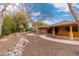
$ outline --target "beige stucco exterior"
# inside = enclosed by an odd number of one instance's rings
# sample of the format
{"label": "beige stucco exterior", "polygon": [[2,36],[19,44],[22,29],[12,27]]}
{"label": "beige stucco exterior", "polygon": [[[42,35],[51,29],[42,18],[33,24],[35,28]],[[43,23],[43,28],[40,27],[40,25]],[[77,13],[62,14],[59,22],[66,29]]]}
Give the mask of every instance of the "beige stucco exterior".
{"label": "beige stucco exterior", "polygon": [[[69,25],[65,25],[53,27],[50,27],[53,29],[49,30],[52,32],[50,33],[54,35],[51,36],[62,36],[67,37],[71,40],[75,39],[74,38],[74,37],[79,38],[79,25],[78,28],[78,32],[73,32],[73,26],[77,26],[79,24],[73,24]],[[40,32],[43,33],[48,33],[49,29],[48,31],[48,28],[40,28]],[[65,27],[67,27],[65,26],[69,27],[69,31],[66,31]],[[58,27],[58,30],[56,34],[56,31],[56,27]]]}
{"label": "beige stucco exterior", "polygon": [[[69,36],[69,32],[66,31],[64,27],[65,26],[60,26],[59,29],[58,33],[55,35],[64,36]],[[78,32],[73,32],[73,37],[79,37],[79,25],[78,27]]]}
{"label": "beige stucco exterior", "polygon": [[69,32],[65,31],[65,30],[64,26],[60,26],[59,28],[58,26],[59,30],[58,33],[55,35],[63,36],[61,35],[65,36],[69,36]]}

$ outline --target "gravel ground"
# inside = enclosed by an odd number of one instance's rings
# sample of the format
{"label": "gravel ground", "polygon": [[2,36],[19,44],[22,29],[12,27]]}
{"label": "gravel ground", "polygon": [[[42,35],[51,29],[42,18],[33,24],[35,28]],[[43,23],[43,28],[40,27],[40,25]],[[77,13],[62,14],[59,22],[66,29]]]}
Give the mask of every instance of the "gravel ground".
{"label": "gravel ground", "polygon": [[22,56],[78,56],[79,54],[79,46],[75,45],[72,45],[60,43],[50,41],[40,38],[42,37],[36,36],[26,36],[30,43],[28,46],[26,46],[23,52]]}

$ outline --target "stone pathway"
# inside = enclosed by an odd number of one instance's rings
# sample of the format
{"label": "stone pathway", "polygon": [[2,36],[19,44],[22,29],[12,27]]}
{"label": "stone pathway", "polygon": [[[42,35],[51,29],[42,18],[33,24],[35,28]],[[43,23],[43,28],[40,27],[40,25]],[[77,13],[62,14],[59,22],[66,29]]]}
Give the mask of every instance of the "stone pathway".
{"label": "stone pathway", "polygon": [[19,39],[17,38],[15,33],[1,38],[0,39],[0,56],[5,56],[9,54],[7,53],[9,49],[10,51],[15,44],[16,44]]}
{"label": "stone pathway", "polygon": [[11,56],[21,56],[24,49],[27,44],[28,46],[29,41],[27,40],[28,39],[23,36],[21,35],[23,34],[18,34],[17,36],[19,40],[12,49],[13,50],[9,50],[8,55]]}
{"label": "stone pathway", "polygon": [[0,38],[0,56],[21,56],[24,48],[27,44],[28,45],[29,42],[26,37],[22,35],[24,33],[15,33],[13,34],[12,34],[8,36],[2,37],[4,38]]}

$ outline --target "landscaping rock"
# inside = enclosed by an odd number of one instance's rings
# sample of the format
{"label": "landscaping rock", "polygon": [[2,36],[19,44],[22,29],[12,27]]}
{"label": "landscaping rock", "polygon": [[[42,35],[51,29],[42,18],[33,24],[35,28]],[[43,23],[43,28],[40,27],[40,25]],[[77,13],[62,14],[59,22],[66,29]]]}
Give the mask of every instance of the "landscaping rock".
{"label": "landscaping rock", "polygon": [[17,33],[17,36],[19,40],[17,43],[17,45],[16,43],[12,50],[8,51],[8,55],[11,56],[21,56],[23,51],[25,47],[29,42],[25,37],[20,34],[19,36]]}

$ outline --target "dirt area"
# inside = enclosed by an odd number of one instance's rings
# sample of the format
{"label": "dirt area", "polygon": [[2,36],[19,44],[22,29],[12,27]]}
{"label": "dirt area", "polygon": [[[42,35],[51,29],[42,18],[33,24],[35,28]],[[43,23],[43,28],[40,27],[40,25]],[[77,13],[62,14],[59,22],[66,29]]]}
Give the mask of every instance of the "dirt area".
{"label": "dirt area", "polygon": [[31,43],[27,46],[26,47],[24,50],[23,54],[21,55],[26,56],[72,56],[73,55],[74,56],[78,56],[79,54],[79,46],[75,45],[64,44],[50,41],[43,39],[38,36],[26,36],[30,42]]}
{"label": "dirt area", "polygon": [[[17,33],[19,32],[11,34],[10,35],[4,36],[0,38],[0,56],[8,56],[9,55],[8,52],[14,49],[13,48],[15,45],[16,47],[16,45],[20,39],[25,40],[28,38],[26,38],[24,39],[22,35],[20,35],[25,33],[23,32],[21,33]],[[25,32],[27,34],[28,33],[32,33],[30,32]],[[21,37],[18,37],[19,36]],[[21,44],[21,46],[22,46],[22,45]]]}
{"label": "dirt area", "polygon": [[[22,51],[22,56],[79,56],[79,45],[77,45],[65,44],[52,41],[46,40],[38,36],[32,36],[26,35],[32,32],[22,32],[21,35],[25,37],[29,42],[30,43],[26,46],[25,47],[23,53]],[[7,56],[7,51],[12,49],[12,48],[17,42],[19,40],[16,36],[20,34],[18,32],[17,34],[15,33],[8,36],[4,36],[6,37],[0,39],[0,56]]]}
{"label": "dirt area", "polygon": [[0,38],[0,55],[3,55],[1,56],[6,55],[7,55],[7,52],[13,48],[11,47],[15,46],[13,45],[17,43],[18,39],[16,36],[16,33],[13,34]]}

